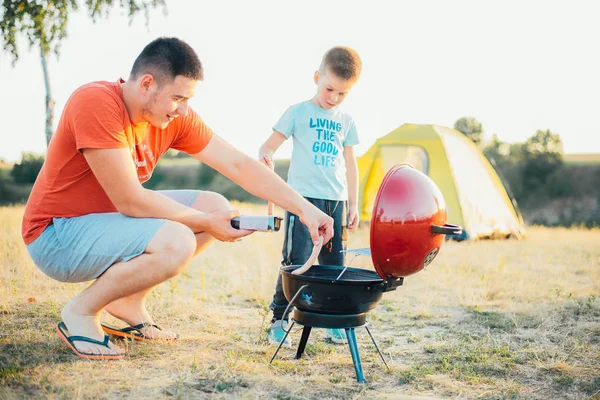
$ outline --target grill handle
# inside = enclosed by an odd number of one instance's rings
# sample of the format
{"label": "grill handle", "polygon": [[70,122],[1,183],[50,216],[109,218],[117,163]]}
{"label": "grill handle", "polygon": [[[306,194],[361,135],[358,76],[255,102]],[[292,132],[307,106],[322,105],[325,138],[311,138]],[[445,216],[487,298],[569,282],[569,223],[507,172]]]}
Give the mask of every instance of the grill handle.
{"label": "grill handle", "polygon": [[454,235],[458,235],[462,233],[462,227],[457,225],[449,224],[445,224],[444,226],[432,225],[431,228],[431,232],[435,234]]}
{"label": "grill handle", "polygon": [[384,288],[383,292],[387,292],[396,290],[397,287],[402,285],[403,283],[404,277],[397,278],[390,276],[389,276],[386,282],[382,283]]}

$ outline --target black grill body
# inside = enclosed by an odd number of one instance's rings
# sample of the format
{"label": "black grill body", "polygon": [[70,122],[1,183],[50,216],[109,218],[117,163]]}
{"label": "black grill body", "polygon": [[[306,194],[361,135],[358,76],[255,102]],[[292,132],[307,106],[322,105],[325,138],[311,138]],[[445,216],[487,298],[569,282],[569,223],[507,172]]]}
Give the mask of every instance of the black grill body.
{"label": "black grill body", "polygon": [[290,273],[301,266],[295,265],[281,268],[282,284],[286,299],[299,310],[325,314],[361,314],[372,310],[380,301],[384,292],[394,290],[402,284],[403,279],[384,280],[374,271],[357,268],[348,267],[337,281],[336,280],[345,267],[341,266],[315,265],[302,275],[295,275]]}

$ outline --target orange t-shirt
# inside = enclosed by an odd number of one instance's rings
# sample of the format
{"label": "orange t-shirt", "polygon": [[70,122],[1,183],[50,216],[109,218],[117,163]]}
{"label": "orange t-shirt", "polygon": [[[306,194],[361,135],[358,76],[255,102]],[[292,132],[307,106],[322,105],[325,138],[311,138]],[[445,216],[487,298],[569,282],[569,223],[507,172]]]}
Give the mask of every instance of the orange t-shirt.
{"label": "orange t-shirt", "polygon": [[49,146],[46,159],[34,185],[25,209],[22,225],[22,234],[25,244],[30,244],[51,224],[53,217],[73,217],[94,213],[113,212],[117,211],[92,172],[81,150],[87,148],[129,148],[136,166],[140,183],[147,181],[160,157],[170,148],[193,154],[200,152],[209,142],[213,133],[191,108],[186,116],[177,118],[164,129],[159,129],[148,124],[132,125],[124,103],[120,84],[124,82],[121,78],[118,82],[93,82],[78,88],[72,95],[66,104],[58,126]]}

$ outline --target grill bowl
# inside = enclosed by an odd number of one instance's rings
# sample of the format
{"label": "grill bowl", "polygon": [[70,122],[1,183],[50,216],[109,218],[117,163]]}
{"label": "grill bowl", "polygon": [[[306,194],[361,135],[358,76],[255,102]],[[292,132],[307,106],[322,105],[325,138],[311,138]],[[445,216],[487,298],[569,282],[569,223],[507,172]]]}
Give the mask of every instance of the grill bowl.
{"label": "grill bowl", "polygon": [[301,265],[293,265],[281,268],[283,292],[287,300],[299,310],[327,314],[358,314],[367,312],[375,308],[385,291],[394,290],[403,280],[395,281],[391,284],[383,279],[374,271],[357,268],[348,267],[340,279],[336,280],[345,267],[341,266],[314,265],[305,273],[301,275],[295,275],[291,273]]}

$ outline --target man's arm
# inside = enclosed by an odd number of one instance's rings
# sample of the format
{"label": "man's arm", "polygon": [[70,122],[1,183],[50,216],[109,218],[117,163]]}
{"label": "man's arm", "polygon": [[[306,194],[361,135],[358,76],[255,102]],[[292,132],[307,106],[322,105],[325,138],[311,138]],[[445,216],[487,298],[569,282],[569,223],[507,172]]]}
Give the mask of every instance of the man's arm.
{"label": "man's arm", "polygon": [[344,150],[343,152],[346,168],[346,175],[348,194],[348,229],[351,230],[355,229],[358,225],[359,220],[358,207],[358,168],[354,152],[354,146],[344,146]]}
{"label": "man's arm", "polygon": [[135,167],[128,148],[119,148],[117,149],[84,149],[83,154],[96,178],[112,202],[120,213],[131,217],[144,218],[160,218],[179,222],[189,227],[194,233],[207,232],[219,240],[228,240],[245,236],[251,232],[230,227],[230,219],[240,214],[236,211],[207,214],[181,204],[159,193],[146,189],[140,184]]}
{"label": "man's arm", "polygon": [[299,216],[303,222],[308,228],[314,243],[319,243],[318,236],[322,236],[325,243],[333,236],[333,220],[315,207],[289,186],[277,175],[256,160],[239,151],[224,140],[215,134],[207,146],[199,153],[192,156],[212,167],[256,196],[270,201]]}

